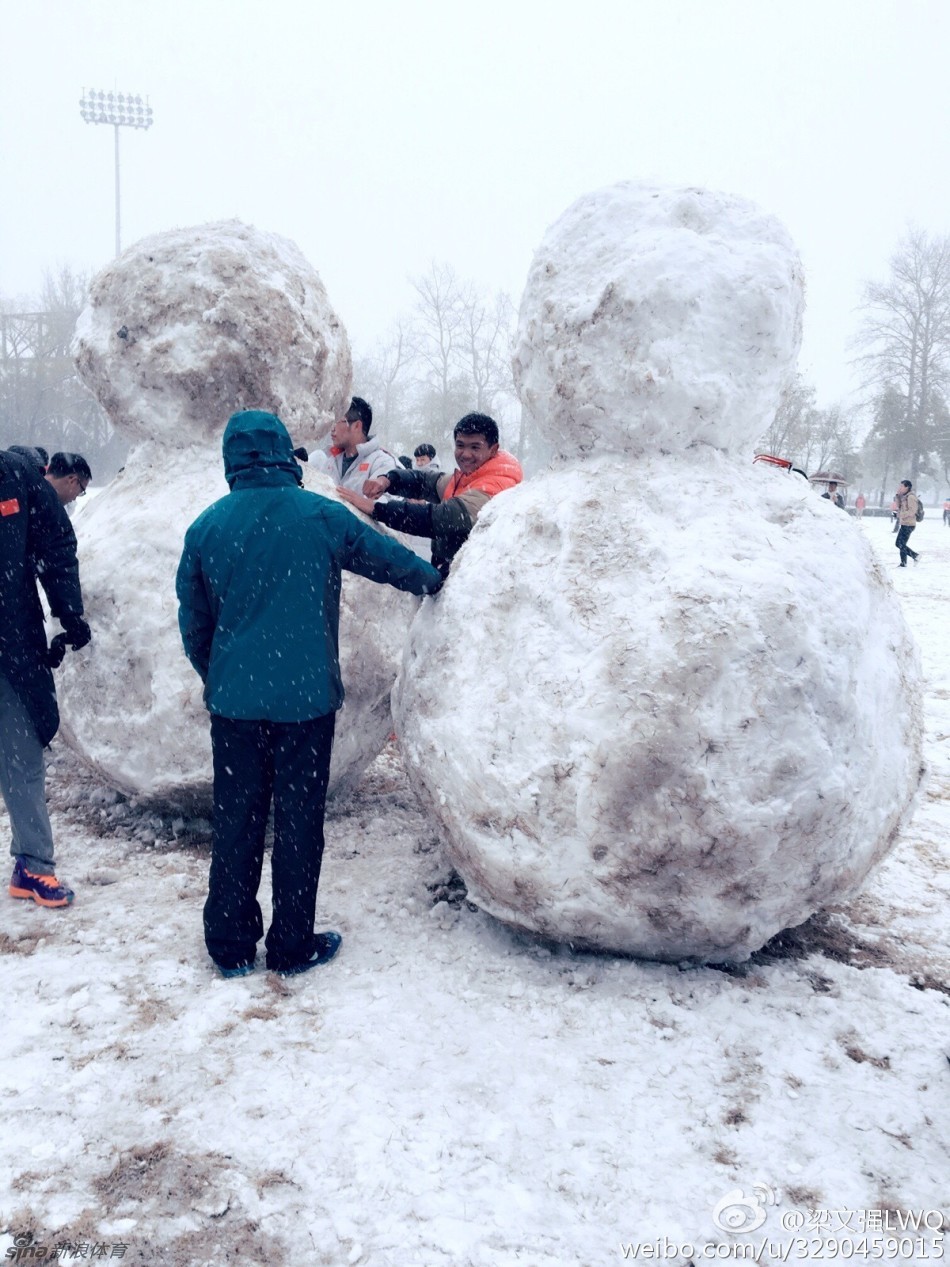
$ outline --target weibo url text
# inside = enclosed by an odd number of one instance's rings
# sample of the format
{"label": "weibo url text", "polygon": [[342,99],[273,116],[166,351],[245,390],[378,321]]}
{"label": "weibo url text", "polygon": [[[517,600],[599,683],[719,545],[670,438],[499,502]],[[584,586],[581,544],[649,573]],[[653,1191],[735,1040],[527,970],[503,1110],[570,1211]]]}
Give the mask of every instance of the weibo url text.
{"label": "weibo url text", "polygon": [[943,1260],[944,1254],[944,1235],[939,1234],[926,1236],[889,1236],[877,1235],[857,1237],[795,1237],[779,1240],[769,1237],[739,1243],[711,1242],[697,1245],[675,1242],[663,1237],[651,1242],[621,1243],[620,1249],[623,1259],[671,1260],[679,1258],[706,1260],[764,1262],[826,1261],[860,1259],[871,1261],[903,1261],[922,1262]]}

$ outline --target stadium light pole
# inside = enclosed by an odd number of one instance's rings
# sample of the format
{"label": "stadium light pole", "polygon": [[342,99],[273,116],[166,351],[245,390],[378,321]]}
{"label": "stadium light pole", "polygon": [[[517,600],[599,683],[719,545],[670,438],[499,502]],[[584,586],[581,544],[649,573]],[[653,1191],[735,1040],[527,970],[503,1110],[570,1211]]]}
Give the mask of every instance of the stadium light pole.
{"label": "stadium light pole", "polygon": [[109,124],[114,127],[115,163],[115,255],[119,256],[121,248],[120,184],[120,154],[119,131],[122,126],[146,130],[153,124],[153,113],[147,98],[114,92],[88,91],[84,87],[80,103],[81,115],[86,122]]}

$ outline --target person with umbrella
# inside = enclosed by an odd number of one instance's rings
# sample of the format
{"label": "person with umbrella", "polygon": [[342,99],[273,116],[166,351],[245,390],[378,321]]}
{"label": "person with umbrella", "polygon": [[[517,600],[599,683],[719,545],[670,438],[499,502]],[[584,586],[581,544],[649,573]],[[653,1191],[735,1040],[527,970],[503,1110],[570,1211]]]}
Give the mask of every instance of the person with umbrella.
{"label": "person with umbrella", "polygon": [[845,509],[845,502],[843,494],[839,488],[845,486],[847,482],[840,476],[832,472],[820,472],[810,477],[810,483],[826,485],[826,490],[822,494],[822,498],[830,501],[841,509]]}

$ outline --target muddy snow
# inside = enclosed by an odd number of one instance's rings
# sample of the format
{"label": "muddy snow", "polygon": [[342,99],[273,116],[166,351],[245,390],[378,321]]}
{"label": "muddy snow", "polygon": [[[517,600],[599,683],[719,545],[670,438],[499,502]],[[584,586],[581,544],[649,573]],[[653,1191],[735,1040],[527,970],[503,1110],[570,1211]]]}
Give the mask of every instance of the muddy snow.
{"label": "muddy snow", "polygon": [[[906,1260],[934,1259],[950,1197],[950,948],[947,853],[950,818],[950,531],[929,517],[914,535],[922,564],[892,573],[921,648],[926,684],[928,785],[893,854],[870,876],[858,898],[779,936],[739,968],[694,968],[570,951],[513,932],[471,906],[445,858],[437,829],[411,794],[395,743],[390,743],[351,795],[332,804],[317,922],[343,931],[343,950],[330,966],[287,982],[260,970],[245,980],[219,980],[204,953],[200,921],[209,855],[209,825],[173,805],[125,799],[95,780],[57,740],[48,782],[61,874],[77,891],[74,907],[61,913],[6,899],[0,924],[0,982],[7,1020],[0,1043],[5,1112],[0,1150],[0,1250],[36,1260],[40,1251],[137,1264],[364,1264],[381,1267],[589,1267],[664,1254],[667,1262],[740,1254],[750,1244],[791,1245],[790,1262],[824,1259],[820,1238],[900,1237],[893,1229],[915,1216],[924,1230],[903,1234]],[[897,561],[886,519],[862,524],[888,569]],[[893,717],[892,744],[901,746],[901,718]]]}

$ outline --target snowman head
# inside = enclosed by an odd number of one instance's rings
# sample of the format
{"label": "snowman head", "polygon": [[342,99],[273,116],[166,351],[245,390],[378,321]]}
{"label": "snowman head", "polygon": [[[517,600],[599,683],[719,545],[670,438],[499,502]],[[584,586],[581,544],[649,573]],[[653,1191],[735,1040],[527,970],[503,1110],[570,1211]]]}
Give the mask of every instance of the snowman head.
{"label": "snowman head", "polygon": [[158,439],[168,444],[189,444],[220,435],[226,419],[238,409],[277,410],[298,442],[317,443],[348,400],[351,360],[347,335],[329,303],[321,279],[292,242],[234,220],[156,234],[133,245],[96,277],[77,327],[74,349],[80,374],[118,430],[135,439]]}
{"label": "snowman head", "polygon": [[770,424],[798,352],[803,304],[802,269],[792,241],[780,223],[743,199],[698,188],[668,188],[629,182],[583,196],[548,230],[531,266],[521,308],[513,366],[522,404],[558,457],[575,458],[606,450],[632,454],[675,453],[701,442],[745,457]]}

